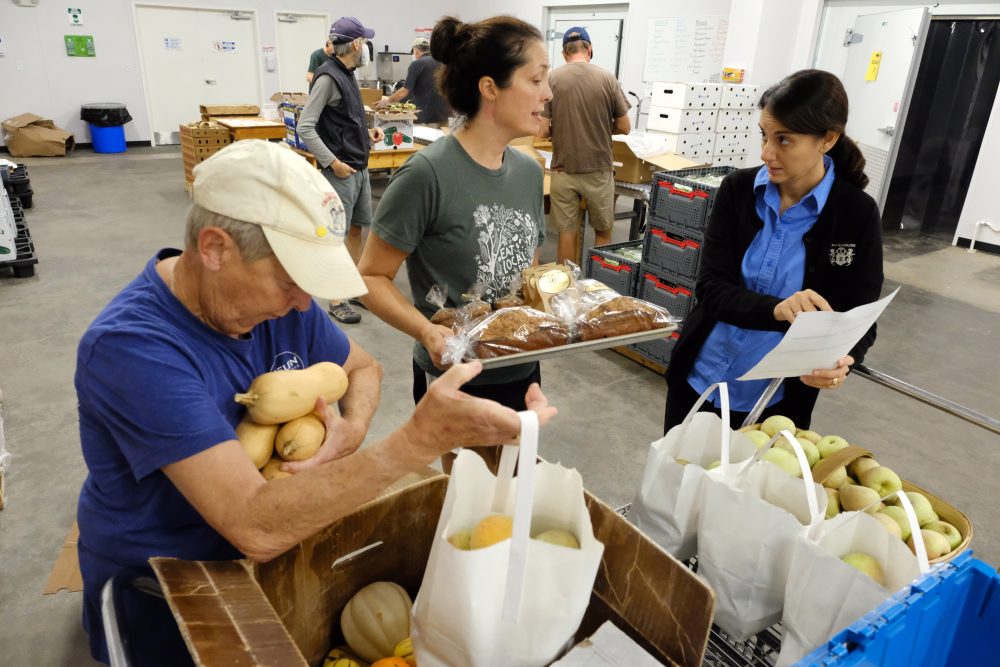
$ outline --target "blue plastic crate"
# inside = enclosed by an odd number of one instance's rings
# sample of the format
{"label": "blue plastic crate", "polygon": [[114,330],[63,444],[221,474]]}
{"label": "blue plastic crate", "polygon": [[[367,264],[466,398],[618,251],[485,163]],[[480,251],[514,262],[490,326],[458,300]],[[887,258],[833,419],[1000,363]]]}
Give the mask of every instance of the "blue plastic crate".
{"label": "blue plastic crate", "polygon": [[622,295],[637,296],[636,288],[640,273],[639,261],[630,260],[617,254],[616,251],[628,247],[642,249],[642,241],[631,241],[592,248],[587,251],[586,277],[598,280]]}
{"label": "blue plastic crate", "polygon": [[838,667],[957,667],[995,665],[1000,663],[1000,576],[994,568],[971,556],[972,551],[966,551],[949,562],[939,566],[918,580],[908,589],[894,596],[799,662],[797,666]]}

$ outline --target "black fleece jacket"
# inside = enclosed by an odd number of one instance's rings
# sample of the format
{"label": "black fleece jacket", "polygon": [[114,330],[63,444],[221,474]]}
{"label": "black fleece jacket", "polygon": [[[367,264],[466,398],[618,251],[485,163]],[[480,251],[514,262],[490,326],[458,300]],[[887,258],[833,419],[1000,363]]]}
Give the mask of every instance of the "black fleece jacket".
{"label": "black fleece jacket", "polygon": [[[747,329],[786,331],[790,324],[775,320],[773,310],[782,299],[745,289],[741,275],[741,263],[750,244],[764,224],[756,212],[753,185],[758,166],[734,171],[724,179],[717,195],[705,234],[696,287],[697,304],[684,323],[667,372],[667,383],[673,387],[685,383],[700,349],[718,321]],[[803,289],[812,289],[828,301],[833,310],[841,312],[879,299],[883,282],[881,223],[876,202],[860,189],[838,177],[834,181],[825,205],[812,229],[804,237],[806,256]],[[807,386],[797,378],[787,378],[784,385],[784,400],[790,413],[810,415],[819,391]],[[860,364],[875,339],[877,329],[873,326],[849,354]]]}

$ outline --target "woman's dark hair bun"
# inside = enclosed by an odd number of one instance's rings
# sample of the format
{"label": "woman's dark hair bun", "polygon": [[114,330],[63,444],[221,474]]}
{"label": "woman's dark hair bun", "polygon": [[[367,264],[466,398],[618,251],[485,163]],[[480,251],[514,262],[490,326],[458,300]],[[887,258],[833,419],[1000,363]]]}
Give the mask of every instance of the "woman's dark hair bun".
{"label": "woman's dark hair bun", "polygon": [[449,16],[441,19],[434,27],[431,38],[431,54],[434,59],[446,65],[451,63],[455,54],[468,41],[468,33],[467,24],[454,17]]}

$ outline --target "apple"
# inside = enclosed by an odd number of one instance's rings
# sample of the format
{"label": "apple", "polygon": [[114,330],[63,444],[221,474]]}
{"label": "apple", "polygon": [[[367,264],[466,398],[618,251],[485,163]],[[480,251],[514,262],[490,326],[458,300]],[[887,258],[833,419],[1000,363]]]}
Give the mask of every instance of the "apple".
{"label": "apple", "polygon": [[793,421],[786,417],[779,415],[773,415],[765,420],[759,429],[771,437],[772,437],[782,430],[787,430],[795,434],[796,428]]}
{"label": "apple", "polygon": [[[929,561],[938,558],[947,554],[952,550],[948,539],[942,534],[933,530],[921,529],[920,533],[923,539]],[[912,534],[907,544],[915,554],[915,547]]]}
{"label": "apple", "polygon": [[905,510],[901,507],[893,505],[889,505],[877,511],[877,515],[884,515],[893,519],[897,524],[900,530],[902,540],[906,541],[911,536],[911,528]]}
{"label": "apple", "polygon": [[[820,458],[818,448],[812,442],[800,438],[796,438],[799,444],[802,448],[810,468],[816,464]],[[775,446],[785,450],[794,455],[795,453],[792,445],[785,438],[781,438],[776,442]]]}
{"label": "apple", "polygon": [[558,546],[576,549],[580,548],[579,544],[575,536],[571,533],[562,529],[551,529],[543,532],[535,536],[534,539]]}
{"label": "apple", "polygon": [[888,532],[898,538],[902,539],[902,535],[900,527],[894,519],[883,513],[877,512],[872,516],[877,520],[885,527]]}
{"label": "apple", "polygon": [[870,457],[863,457],[854,461],[848,465],[848,471],[851,476],[856,479],[860,479],[860,477],[866,470],[880,466],[877,461]]}
{"label": "apple", "polygon": [[[931,522],[939,520],[938,516],[934,511],[929,501],[922,493],[906,491],[905,494],[912,504],[918,520],[918,524],[922,527]],[[894,504],[899,505],[901,501],[897,497],[893,499]]]}
{"label": "apple", "polygon": [[822,459],[823,458],[827,458],[835,452],[848,446],[849,443],[842,437],[834,435],[829,435],[820,439],[820,440],[817,444]]}
{"label": "apple", "polygon": [[954,550],[958,547],[962,540],[962,535],[955,526],[949,523],[940,520],[928,523],[924,529],[941,533],[948,540],[950,547],[949,552]]}
{"label": "apple", "polygon": [[456,548],[462,550],[470,550],[471,531],[459,531],[448,537],[448,541]]}
{"label": "apple", "polygon": [[881,586],[885,586],[885,577],[880,563],[873,557],[864,553],[855,552],[844,555],[841,560],[871,578]]}
{"label": "apple", "polygon": [[823,488],[826,492],[828,501],[825,517],[827,519],[833,518],[835,516],[840,513],[839,491],[835,489]]}
{"label": "apple", "polygon": [[886,497],[902,489],[901,480],[895,472],[888,468],[883,466],[878,466],[870,468],[862,473],[859,479],[860,485],[873,489],[878,493],[880,497]]}
{"label": "apple", "polygon": [[721,460],[716,460],[709,463],[709,464],[706,468],[706,470],[711,470],[717,468],[721,466]]}
{"label": "apple", "polygon": [[678,458],[674,460],[678,465],[685,466],[689,464],[690,462],[689,460],[682,458]]}
{"label": "apple", "polygon": [[849,484],[844,484],[838,489],[840,497],[841,506],[844,511],[865,511],[874,514],[880,499],[876,491],[867,487]]}
{"label": "apple", "polygon": [[822,483],[822,486],[833,489],[838,489],[845,484],[849,482],[845,467],[841,466],[830,473]]}
{"label": "apple", "polygon": [[771,447],[762,455],[761,459],[767,461],[776,465],[792,477],[802,477],[802,472],[797,457],[786,450],[773,447]]}
{"label": "apple", "polygon": [[795,433],[795,437],[805,439],[815,444],[819,444],[817,443],[823,438],[818,432],[810,430],[800,430]]}
{"label": "apple", "polygon": [[762,431],[758,430],[752,430],[744,433],[754,444],[759,449],[764,446],[770,441],[771,437]]}

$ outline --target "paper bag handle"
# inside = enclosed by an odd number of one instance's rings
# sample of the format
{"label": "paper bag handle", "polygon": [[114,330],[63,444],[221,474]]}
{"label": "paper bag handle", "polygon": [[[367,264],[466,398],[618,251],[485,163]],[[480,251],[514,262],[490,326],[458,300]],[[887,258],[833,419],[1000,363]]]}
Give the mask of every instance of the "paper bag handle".
{"label": "paper bag handle", "polygon": [[510,487],[516,462],[518,471],[512,534],[502,615],[505,621],[516,623],[519,617],[527,566],[526,560],[530,534],[534,493],[534,484],[539,426],[537,413],[530,411],[518,412],[521,423],[519,446],[505,446],[502,451],[498,475],[498,496]]}
{"label": "paper bag handle", "polygon": [[879,502],[881,502],[895,495],[900,499],[900,505],[905,511],[911,530],[911,535],[914,545],[914,549],[918,564],[919,569],[922,574],[927,572],[930,568],[929,560],[917,516],[910,500],[904,491],[901,490],[887,496]]}
{"label": "paper bag handle", "polygon": [[725,382],[710,384],[694,404],[684,420],[684,424],[690,423],[701,407],[715,391],[719,390],[721,402],[721,413],[722,425],[720,441],[720,469],[724,479],[730,479],[730,439],[731,433],[730,410],[728,387]]}
{"label": "paper bag handle", "polygon": [[815,484],[809,464],[802,447],[791,433],[784,429],[777,434],[764,446],[759,449],[738,474],[741,478],[748,472],[750,468],[760,460],[764,453],[776,443],[783,436],[791,445],[801,468],[807,504],[810,516],[809,526],[813,527],[822,523],[823,516],[819,513],[817,500],[813,488]]}

